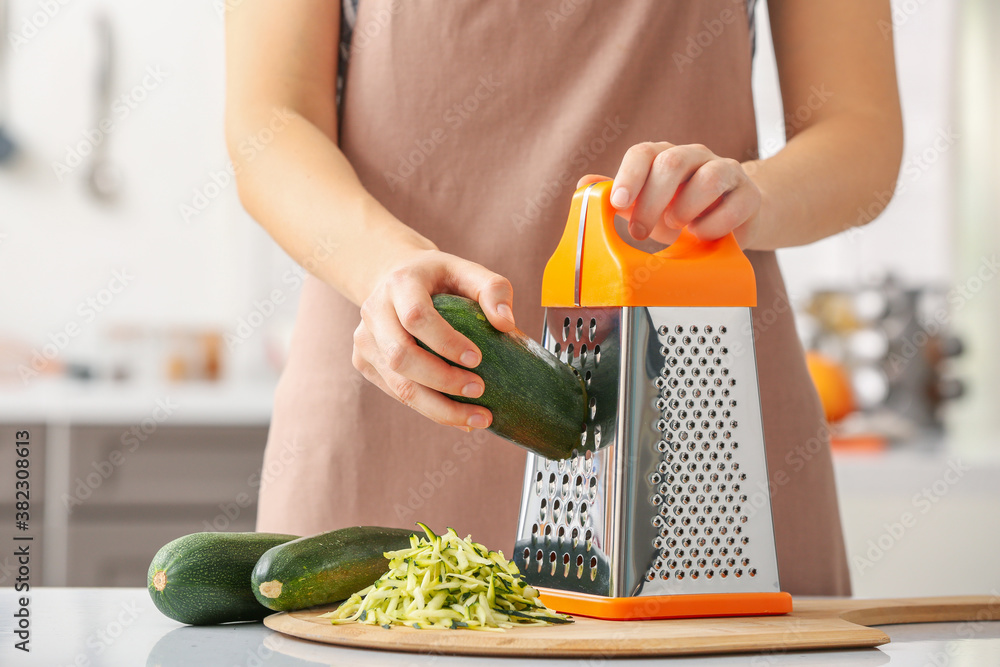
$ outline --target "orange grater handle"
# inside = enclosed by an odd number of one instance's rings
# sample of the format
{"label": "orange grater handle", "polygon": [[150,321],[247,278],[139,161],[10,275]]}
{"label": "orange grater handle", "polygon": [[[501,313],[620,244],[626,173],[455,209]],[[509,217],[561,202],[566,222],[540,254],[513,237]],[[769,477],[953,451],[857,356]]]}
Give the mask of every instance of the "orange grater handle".
{"label": "orange grater handle", "polygon": [[652,255],[629,246],[620,237],[614,227],[615,210],[610,201],[611,180],[583,186],[574,194],[565,231],[544,272],[542,290],[542,305],[546,307],[659,306],[756,306],[756,286],[753,268],[732,234],[713,241],[701,241],[685,228],[671,246]]}

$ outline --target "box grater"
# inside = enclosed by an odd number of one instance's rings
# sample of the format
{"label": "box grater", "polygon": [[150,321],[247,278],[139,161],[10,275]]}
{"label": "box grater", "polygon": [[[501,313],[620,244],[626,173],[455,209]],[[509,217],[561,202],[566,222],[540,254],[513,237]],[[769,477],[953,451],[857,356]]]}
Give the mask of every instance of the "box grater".
{"label": "box grater", "polygon": [[652,256],[626,244],[615,231],[609,181],[587,185],[575,193],[565,233],[544,272],[543,301],[546,311],[542,344],[584,376],[589,404],[578,447],[567,460],[552,460],[528,453],[514,558],[528,582],[539,588],[547,605],[563,612],[610,619],[773,614],[791,611],[791,597],[779,589],[757,380],[750,306],[757,304],[753,269],[733,237],[703,243],[686,231],[668,248]]}

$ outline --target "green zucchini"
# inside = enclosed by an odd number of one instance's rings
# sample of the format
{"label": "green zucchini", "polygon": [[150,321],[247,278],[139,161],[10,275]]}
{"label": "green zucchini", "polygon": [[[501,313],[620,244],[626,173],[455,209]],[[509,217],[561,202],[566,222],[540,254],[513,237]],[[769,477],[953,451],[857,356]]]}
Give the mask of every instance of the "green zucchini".
{"label": "green zucchini", "polygon": [[251,573],[260,556],[273,547],[294,540],[296,536],[284,534],[204,532],[189,535],[173,540],[161,548],[154,557],[148,570],[147,585],[151,598],[158,609],[172,619],[192,625],[205,625],[239,621],[260,621],[271,612],[257,602],[250,588]]}
{"label": "green zucchini", "polygon": [[514,443],[550,459],[566,459],[580,443],[582,426],[585,422],[587,400],[585,384],[579,373],[519,330],[504,334],[491,325],[477,302],[459,296],[440,294],[433,297],[434,306],[447,322],[477,345],[482,355],[482,363],[470,371],[482,377],[485,386],[483,394],[477,398],[448,395],[455,400],[487,407],[492,413],[493,419],[489,430]]}
{"label": "green zucchini", "polygon": [[361,526],[341,529],[295,540],[273,547],[260,557],[250,579],[253,593],[260,604],[277,611],[290,611],[339,601],[372,584],[388,569],[388,562],[383,553],[408,548],[413,530]]}

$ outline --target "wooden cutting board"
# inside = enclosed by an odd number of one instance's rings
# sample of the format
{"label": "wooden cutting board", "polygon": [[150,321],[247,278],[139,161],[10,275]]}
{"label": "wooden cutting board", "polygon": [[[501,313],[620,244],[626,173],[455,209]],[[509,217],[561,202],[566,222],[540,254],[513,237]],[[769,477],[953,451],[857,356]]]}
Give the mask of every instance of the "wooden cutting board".
{"label": "wooden cutting board", "polygon": [[870,626],[907,623],[1000,620],[1000,599],[988,596],[966,596],[904,599],[860,600],[839,598],[795,600],[792,614],[777,616],[681,619],[653,621],[605,621],[576,616],[574,624],[509,629],[501,633],[460,630],[417,630],[406,627],[384,628],[357,624],[335,626],[319,616],[337,605],[272,615],[263,621],[268,628],[299,638],[350,647],[421,653],[533,657],[544,651],[545,657],[644,657],[682,655],[873,647],[890,642],[886,634]]}

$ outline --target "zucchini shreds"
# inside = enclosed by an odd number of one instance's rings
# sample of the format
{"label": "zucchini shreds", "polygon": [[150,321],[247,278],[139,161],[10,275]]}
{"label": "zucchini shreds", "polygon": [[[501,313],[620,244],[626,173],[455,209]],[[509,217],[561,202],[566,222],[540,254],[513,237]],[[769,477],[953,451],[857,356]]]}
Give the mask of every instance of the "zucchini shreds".
{"label": "zucchini shreds", "polygon": [[535,589],[525,583],[515,565],[506,560],[501,552],[491,551],[467,537],[462,540],[451,527],[440,537],[423,524],[419,524],[427,537],[410,537],[411,548],[384,553],[390,568],[372,585],[352,595],[335,611],[322,615],[334,624],[361,623],[389,628],[395,625],[407,625],[414,628],[459,629],[498,631],[519,625],[526,626],[573,622],[569,617],[551,611],[542,604]]}

